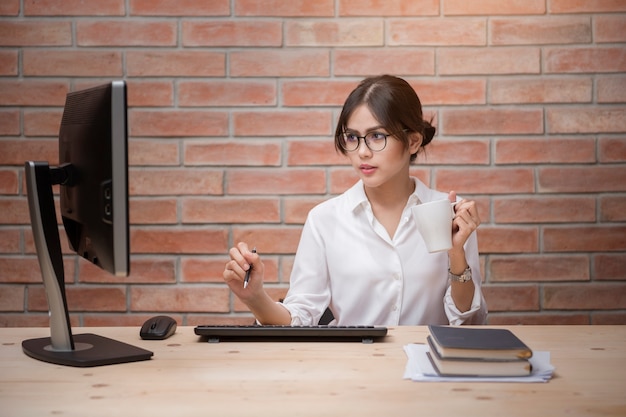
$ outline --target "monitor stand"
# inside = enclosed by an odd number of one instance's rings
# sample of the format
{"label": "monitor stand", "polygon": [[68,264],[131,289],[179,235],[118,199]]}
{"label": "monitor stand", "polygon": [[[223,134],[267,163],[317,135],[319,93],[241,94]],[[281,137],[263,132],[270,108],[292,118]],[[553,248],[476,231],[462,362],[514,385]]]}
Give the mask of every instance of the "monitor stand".
{"label": "monitor stand", "polygon": [[152,357],[153,352],[115,340],[93,334],[81,334],[73,336],[70,324],[65,289],[63,262],[52,189],[53,184],[61,184],[64,180],[63,168],[50,168],[48,163],[28,161],[25,165],[25,170],[29,208],[34,240],[50,312],[50,327],[51,337],[25,340],[21,343],[25,354],[35,359],[56,364],[79,367],[89,367],[147,360]]}

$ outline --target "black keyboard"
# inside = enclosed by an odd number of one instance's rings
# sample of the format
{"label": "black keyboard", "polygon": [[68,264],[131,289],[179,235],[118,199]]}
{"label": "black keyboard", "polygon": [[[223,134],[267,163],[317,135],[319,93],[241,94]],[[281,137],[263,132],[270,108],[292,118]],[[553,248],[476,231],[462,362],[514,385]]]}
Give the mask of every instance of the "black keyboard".
{"label": "black keyboard", "polygon": [[204,337],[208,338],[208,342],[233,341],[330,341],[360,341],[364,343],[373,343],[375,339],[383,338],[387,333],[387,328],[380,326],[343,326],[321,325],[308,326],[256,325],[200,325],[195,327],[195,334]]}

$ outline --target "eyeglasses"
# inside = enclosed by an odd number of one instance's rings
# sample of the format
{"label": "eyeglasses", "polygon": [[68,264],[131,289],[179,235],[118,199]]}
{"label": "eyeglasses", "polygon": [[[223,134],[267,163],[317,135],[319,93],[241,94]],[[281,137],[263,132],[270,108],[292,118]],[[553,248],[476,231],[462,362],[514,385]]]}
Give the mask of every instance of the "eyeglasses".
{"label": "eyeglasses", "polygon": [[360,139],[363,139],[367,147],[373,152],[381,151],[386,147],[387,141],[387,137],[393,135],[376,132],[372,132],[368,133],[364,136],[359,136],[353,133],[344,132],[340,138],[339,144],[343,150],[350,152],[357,150],[360,144]]}

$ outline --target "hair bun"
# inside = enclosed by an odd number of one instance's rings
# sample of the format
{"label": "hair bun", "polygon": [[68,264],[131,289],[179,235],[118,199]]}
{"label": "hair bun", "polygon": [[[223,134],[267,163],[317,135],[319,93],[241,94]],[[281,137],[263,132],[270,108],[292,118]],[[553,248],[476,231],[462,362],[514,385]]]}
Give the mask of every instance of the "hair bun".
{"label": "hair bun", "polygon": [[436,132],[436,128],[431,125],[427,123],[424,130],[424,138],[422,146],[426,145],[431,142]]}

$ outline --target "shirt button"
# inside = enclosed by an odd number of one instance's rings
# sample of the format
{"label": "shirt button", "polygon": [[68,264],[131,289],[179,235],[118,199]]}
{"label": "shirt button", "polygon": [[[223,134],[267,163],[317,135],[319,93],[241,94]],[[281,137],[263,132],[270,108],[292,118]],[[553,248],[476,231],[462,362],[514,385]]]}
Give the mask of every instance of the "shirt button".
{"label": "shirt button", "polygon": [[392,311],[397,311],[398,308],[397,305],[393,305],[392,307]]}
{"label": "shirt button", "polygon": [[393,275],[393,279],[395,280],[399,280],[401,279],[401,275],[398,273],[394,273]]}

